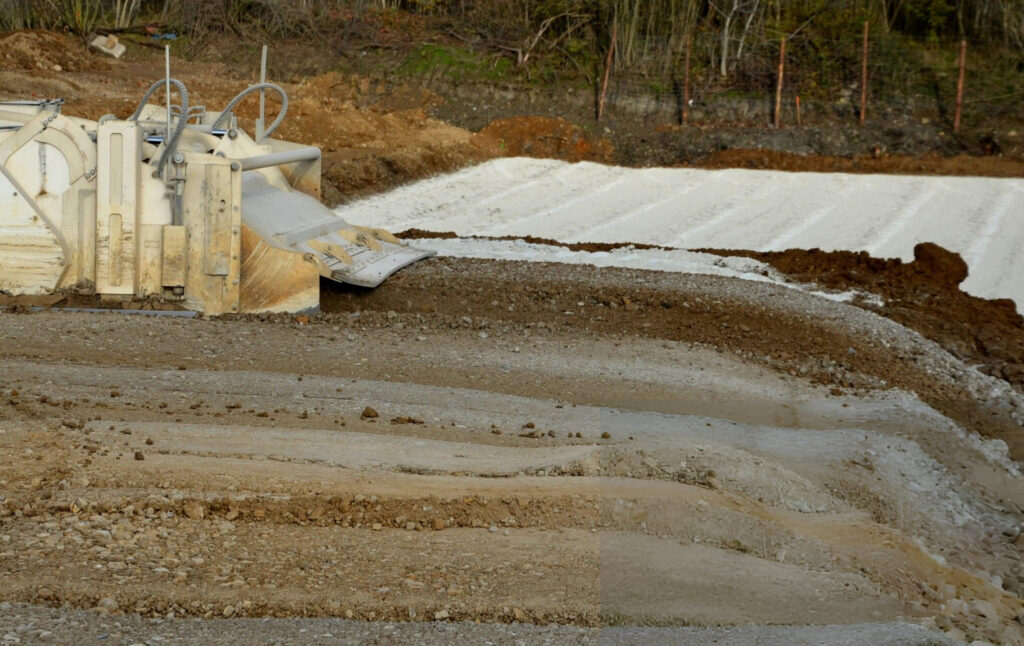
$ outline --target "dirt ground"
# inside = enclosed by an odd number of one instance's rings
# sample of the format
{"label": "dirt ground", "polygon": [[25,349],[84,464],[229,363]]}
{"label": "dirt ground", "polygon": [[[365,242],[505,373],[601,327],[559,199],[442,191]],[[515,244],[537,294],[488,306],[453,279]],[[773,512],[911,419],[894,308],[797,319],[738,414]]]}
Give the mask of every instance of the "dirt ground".
{"label": "dirt ground", "polygon": [[[375,643],[477,641],[607,643],[957,643],[1021,644],[1024,495],[1018,462],[1024,454],[1020,316],[998,302],[972,300],[958,291],[960,265],[940,252],[926,249],[914,264],[812,252],[757,256],[795,278],[886,294],[884,309],[833,302],[798,290],[730,278],[487,260],[433,259],[409,267],[372,292],[324,283],[319,316],[264,315],[214,319],[9,308],[0,315],[0,639],[9,643],[63,639],[128,644],[152,635],[240,642],[262,629],[245,621],[280,618],[265,630],[287,641],[328,634]],[[538,119],[498,122],[477,134],[428,116],[439,96],[414,87],[389,87],[352,75],[333,72],[285,83],[293,102],[281,136],[324,148],[325,200],[335,203],[503,153],[608,160],[608,142],[567,122]],[[153,54],[89,69],[90,57],[68,40],[69,57],[52,54],[51,34],[0,38],[0,94],[5,98],[64,95],[69,115],[127,114],[161,68]],[[176,72],[194,93],[193,103],[221,106],[253,76],[227,64],[199,63]],[[238,111],[244,121],[255,116],[255,101]]]}
{"label": "dirt ground", "polygon": [[[906,391],[933,395],[992,388],[993,383],[911,332],[852,307],[739,280],[626,271],[574,271],[534,264],[437,260],[418,264],[374,292],[334,291],[323,315],[303,325],[286,316],[212,320],[58,312],[3,315],[0,553],[4,600],[164,616],[305,616],[397,621],[440,619],[572,624],[734,625],[912,621],[960,635],[1013,645],[1019,630],[1019,526],[1024,498],[1013,466]],[[976,418],[999,414],[997,403],[973,396]],[[694,311],[673,325],[663,314],[679,307]]]}

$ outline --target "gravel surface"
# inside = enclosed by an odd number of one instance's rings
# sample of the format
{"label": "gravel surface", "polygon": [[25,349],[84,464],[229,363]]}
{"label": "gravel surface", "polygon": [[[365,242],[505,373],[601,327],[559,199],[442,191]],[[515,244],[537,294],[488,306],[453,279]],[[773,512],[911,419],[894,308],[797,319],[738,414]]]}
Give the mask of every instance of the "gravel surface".
{"label": "gravel surface", "polygon": [[595,646],[599,645],[758,646],[815,646],[821,644],[836,646],[951,646],[957,642],[912,624],[888,623],[835,626],[790,627],[680,628],[614,627],[600,629],[565,626],[540,626],[528,624],[479,624],[470,622],[394,623],[353,621],[338,619],[259,619],[177,620],[145,619],[135,615],[108,615],[96,612],[5,603],[0,603],[0,644],[27,644],[70,643],[87,645],[174,644],[194,643],[271,645],[278,644],[398,645],[411,643],[444,646],[457,641],[470,644],[491,644],[495,646],[558,645]]}

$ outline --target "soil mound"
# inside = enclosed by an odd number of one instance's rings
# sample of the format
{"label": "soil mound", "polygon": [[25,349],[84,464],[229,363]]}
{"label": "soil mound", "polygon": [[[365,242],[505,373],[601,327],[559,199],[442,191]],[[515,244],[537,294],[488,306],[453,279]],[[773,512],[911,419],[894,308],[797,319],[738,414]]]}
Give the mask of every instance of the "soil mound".
{"label": "soil mound", "polygon": [[58,33],[41,31],[18,31],[0,37],[0,70],[25,70],[62,71],[73,72],[102,70],[110,67],[107,62],[94,56],[79,42]]}
{"label": "soil mound", "polygon": [[580,128],[561,118],[556,119],[540,117],[518,117],[495,120],[479,132],[479,138],[492,141],[502,156],[523,156],[558,159],[573,162],[584,161],[611,162],[614,151],[611,143],[605,138],[588,137]]}
{"label": "soil mound", "polygon": [[917,244],[914,249],[914,261],[912,267],[925,277],[936,283],[952,288],[957,286],[968,277],[968,265],[958,253],[953,252],[933,243],[926,242]]}
{"label": "soil mound", "polygon": [[795,172],[841,172],[845,173],[974,176],[1003,177],[1024,177],[1024,161],[997,156],[983,157],[960,155],[945,157],[934,155],[916,156],[892,155],[871,156],[861,155],[848,157],[824,155],[803,155],[764,149],[730,149],[713,152],[693,164],[693,166],[710,169],[740,168],[758,170],[777,170]]}
{"label": "soil mound", "polygon": [[[807,250],[792,249],[780,252],[760,252],[729,250],[701,250],[724,255],[751,257],[766,263],[795,280],[816,283],[832,289],[867,291],[881,296],[884,304],[878,309],[879,313],[917,331],[966,361],[980,365],[983,371],[1006,380],[1018,387],[1024,387],[1024,320],[1011,300],[979,298],[962,292],[957,286],[968,276],[967,265],[959,255],[933,243],[921,243],[914,248],[915,260],[909,264],[897,259],[881,259],[870,256],[867,252]],[[868,303],[862,306],[876,308]]]}
{"label": "soil mound", "polygon": [[[1024,318],[1016,310],[1014,302],[1008,299],[984,299],[964,293],[957,287],[968,277],[968,267],[960,255],[933,243],[920,243],[914,248],[915,260],[909,264],[897,259],[874,258],[868,252],[807,250],[793,249],[779,252],[703,249],[693,250],[725,256],[749,257],[766,263],[798,282],[816,283],[830,289],[855,290],[876,294],[884,300],[881,307],[862,300],[858,304],[913,329],[962,359],[981,365],[982,371],[1024,389]],[[601,252],[623,247],[648,248],[665,248],[641,244],[609,243],[567,243],[531,236],[468,236],[474,238],[516,240],[564,247],[574,251]],[[458,238],[454,232],[434,232],[414,228],[397,233],[398,237],[409,240],[424,238]]]}

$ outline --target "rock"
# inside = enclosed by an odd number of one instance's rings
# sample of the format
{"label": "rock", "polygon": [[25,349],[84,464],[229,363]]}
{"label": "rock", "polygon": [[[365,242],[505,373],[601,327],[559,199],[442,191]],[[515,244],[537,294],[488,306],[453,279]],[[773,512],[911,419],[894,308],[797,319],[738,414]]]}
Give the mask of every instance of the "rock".
{"label": "rock", "polygon": [[946,605],[948,612],[952,615],[966,615],[969,609],[966,603],[962,599],[956,598],[948,601]]}
{"label": "rock", "polygon": [[433,519],[432,524],[434,530],[441,530],[445,528],[446,523],[442,518],[438,517]]}
{"label": "rock", "polygon": [[608,432],[606,431],[601,433],[601,438],[604,439],[609,439],[611,438],[611,434]]}
{"label": "rock", "polygon": [[205,507],[197,503],[189,503],[183,506],[183,510],[186,516],[191,519],[200,520],[204,518],[205,514]]}
{"label": "rock", "polygon": [[134,459],[138,461],[142,461],[146,459],[143,452],[139,451],[135,451],[134,455]]}
{"label": "rock", "polygon": [[518,608],[513,608],[513,614],[514,620],[518,622],[526,622],[528,619],[528,615],[522,609]]}
{"label": "rock", "polygon": [[372,526],[372,530],[375,531],[382,531],[383,527],[384,526],[380,523],[374,523]]}
{"label": "rock", "polygon": [[116,600],[110,597],[102,597],[97,603],[97,608],[109,611],[117,610],[118,604]]}
{"label": "rock", "polygon": [[367,405],[361,413],[361,419],[374,419],[379,417],[379,413],[373,408]]}
{"label": "rock", "polygon": [[447,619],[451,616],[447,610],[442,610],[434,613],[434,620],[442,620]]}
{"label": "rock", "polygon": [[228,605],[223,609],[222,614],[225,617],[231,617],[235,614],[236,608],[232,605]]}
{"label": "rock", "polygon": [[229,521],[233,521],[237,519],[240,515],[239,510],[233,508],[226,514],[225,519]]}
{"label": "rock", "polygon": [[983,600],[975,600],[970,606],[971,614],[983,616],[989,619],[997,619],[999,615],[994,606],[990,602]]}
{"label": "rock", "polygon": [[120,58],[126,50],[126,46],[120,43],[116,36],[110,35],[105,36],[99,35],[90,42],[91,47],[115,58]]}

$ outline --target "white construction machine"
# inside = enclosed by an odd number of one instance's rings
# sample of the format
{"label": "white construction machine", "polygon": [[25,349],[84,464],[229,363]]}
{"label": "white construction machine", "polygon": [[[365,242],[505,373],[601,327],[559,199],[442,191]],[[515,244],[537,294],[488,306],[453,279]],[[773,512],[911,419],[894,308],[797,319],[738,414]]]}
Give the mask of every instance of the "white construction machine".
{"label": "white construction machine", "polygon": [[[267,83],[255,84],[234,98],[220,113],[190,106],[186,87],[169,76],[150,87],[132,116],[124,121],[109,115],[96,122],[61,115],[61,100],[0,102],[0,292],[10,295],[52,294],[64,291],[97,295],[108,301],[148,299],[211,315],[252,312],[310,312],[319,308],[319,277],[371,288],[399,269],[433,253],[410,248],[385,231],[350,225],[320,203],[320,150],[269,137],[285,118],[288,97],[280,87]],[[260,118],[255,139],[241,130],[232,111],[245,96],[271,91],[281,95],[280,113],[265,131]],[[166,85],[167,108],[148,104],[151,95]],[[179,103],[172,106],[170,87],[176,87]]]}

